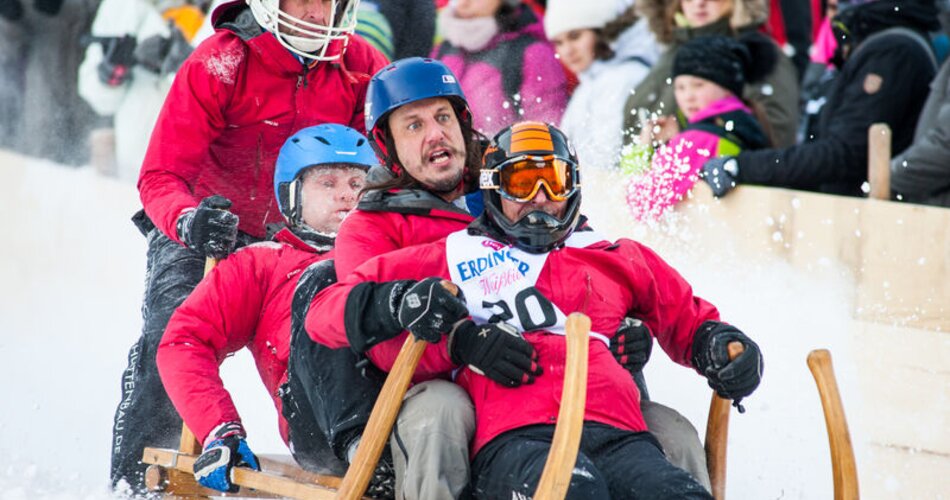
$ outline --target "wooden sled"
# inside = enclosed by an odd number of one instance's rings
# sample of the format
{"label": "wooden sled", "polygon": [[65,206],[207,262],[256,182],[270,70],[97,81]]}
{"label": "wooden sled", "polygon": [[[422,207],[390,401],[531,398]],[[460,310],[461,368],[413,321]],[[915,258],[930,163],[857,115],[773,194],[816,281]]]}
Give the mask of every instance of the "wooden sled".
{"label": "wooden sled", "polygon": [[[263,498],[278,497],[297,499],[337,499],[354,500],[363,497],[392,429],[413,374],[428,344],[409,335],[400,351],[376,401],[351,465],[343,478],[312,473],[302,469],[289,457],[260,456],[261,471],[238,467],[232,469],[232,482],[241,488],[239,493],[227,495]],[[578,450],[586,400],[586,388],[590,318],[575,312],[567,319],[567,350],[564,398],[572,403],[561,407],[551,451],[534,498],[539,499],[564,499]],[[179,450],[146,447],[141,460],[148,465],[145,484],[150,491],[165,493],[165,498],[208,498],[222,493],[199,486],[193,475],[193,464],[201,452],[201,446],[187,426],[183,424]],[[218,261],[208,258],[203,273],[208,275]],[[442,284],[457,294],[457,286],[444,280]]]}
{"label": "wooden sled", "polygon": [[[344,478],[311,473],[303,470],[289,457],[260,456],[261,472],[239,467],[233,469],[233,483],[242,487],[240,492],[229,496],[268,498],[274,497],[298,499],[357,499],[364,493],[387,440],[413,373],[427,344],[409,337],[403,346],[378,398],[353,462]],[[549,455],[533,499],[538,500],[561,500],[566,495],[579,447],[586,401],[587,371],[590,319],[582,314],[573,312],[568,318],[566,331],[568,347],[562,401],[569,403],[561,406]],[[202,448],[184,425],[180,449],[145,448],[142,461],[150,465],[146,477],[146,484],[150,491],[165,493],[166,498],[208,498],[222,493],[200,487],[194,479],[192,467]],[[713,393],[706,433],[707,464],[716,498],[724,499],[726,447],[730,402]],[[741,344],[733,342],[730,346],[730,358],[742,353]]]}

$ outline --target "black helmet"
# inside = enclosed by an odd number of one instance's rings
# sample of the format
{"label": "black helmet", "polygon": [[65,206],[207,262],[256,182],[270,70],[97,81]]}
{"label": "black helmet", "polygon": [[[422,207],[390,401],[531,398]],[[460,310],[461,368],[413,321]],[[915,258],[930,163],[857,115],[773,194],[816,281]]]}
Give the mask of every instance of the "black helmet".
{"label": "black helmet", "polygon": [[[552,125],[531,121],[517,123],[500,131],[492,140],[483,157],[483,166],[480,176],[480,186],[483,191],[486,218],[501,234],[506,242],[531,253],[543,253],[560,246],[573,232],[580,216],[580,181],[576,153],[564,133]],[[552,201],[568,201],[562,219],[539,210],[530,212],[516,221],[508,220],[501,208],[501,197],[517,202],[528,202],[543,188]]]}

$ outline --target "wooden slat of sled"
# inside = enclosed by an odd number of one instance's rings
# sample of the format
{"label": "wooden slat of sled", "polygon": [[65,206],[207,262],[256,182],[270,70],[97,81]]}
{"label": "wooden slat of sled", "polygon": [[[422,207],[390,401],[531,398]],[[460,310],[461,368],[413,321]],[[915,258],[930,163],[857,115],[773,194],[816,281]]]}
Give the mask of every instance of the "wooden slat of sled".
{"label": "wooden slat of sled", "polygon": [[[307,472],[292,463],[290,459],[260,456],[262,471],[255,471],[247,468],[237,467],[233,469],[233,481],[243,488],[238,494],[227,494],[231,496],[265,498],[282,497],[296,499],[331,499],[336,498],[335,488],[339,487],[341,478]],[[145,448],[143,462],[164,469],[164,478],[173,482],[174,495],[186,497],[190,496],[197,497],[218,496],[222,493],[197,486],[192,471],[196,456],[183,454],[171,449]],[[147,477],[150,489],[155,486],[154,482],[163,478],[163,471],[151,467]]]}
{"label": "wooden slat of sled", "polygon": [[586,404],[588,365],[588,352],[590,339],[591,319],[582,313],[576,312],[568,316],[566,326],[567,351],[565,365],[565,374],[560,407],[550,450],[541,476],[533,498],[537,500],[563,500],[569,487],[577,457],[583,429]]}

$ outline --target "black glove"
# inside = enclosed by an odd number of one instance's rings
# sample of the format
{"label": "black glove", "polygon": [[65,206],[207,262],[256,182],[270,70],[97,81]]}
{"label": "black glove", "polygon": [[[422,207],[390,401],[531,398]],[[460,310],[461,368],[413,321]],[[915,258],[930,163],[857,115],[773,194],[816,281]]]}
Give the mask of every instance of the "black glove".
{"label": "black glove", "polygon": [[20,0],[0,0],[0,17],[12,22],[20,20],[23,16],[24,10]]}
{"label": "black glove", "polygon": [[[761,380],[763,369],[763,360],[761,352],[757,344],[733,326],[715,321],[707,321],[701,325],[694,338],[692,346],[692,363],[699,373],[706,377],[710,387],[716,391],[721,397],[735,400],[737,407],[739,401],[753,392],[758,386]],[[745,350],[733,360],[729,360],[728,345],[734,341],[740,341]]]}
{"label": "black glove", "polygon": [[444,333],[448,333],[454,324],[469,315],[462,292],[458,290],[458,297],[443,284],[443,279],[436,277],[430,277],[416,283],[409,287],[402,296],[398,310],[395,316],[402,328],[410,331],[416,338],[430,342],[438,342]]}
{"label": "black glove", "polygon": [[516,387],[526,383],[533,383],[536,376],[541,374],[542,370],[537,361],[537,355],[532,345],[523,338],[514,327],[505,323],[492,323],[478,326],[470,320],[464,320],[458,324],[451,334],[448,348],[452,361],[457,364],[466,364],[472,370],[508,387]]}
{"label": "black glove", "polygon": [[237,492],[239,487],[231,482],[231,469],[236,466],[242,466],[256,470],[260,470],[259,462],[246,443],[244,430],[239,422],[231,422],[221,426],[215,433],[215,438],[205,447],[204,451],[195,461],[193,467],[195,478],[202,486],[225,492]]}
{"label": "black glove", "polygon": [[102,82],[110,86],[118,86],[131,79],[131,69],[135,62],[134,53],[136,46],[136,38],[130,34],[122,37],[111,37],[102,40],[103,54],[103,59],[97,67],[98,75]]}
{"label": "black glove", "polygon": [[180,216],[177,222],[177,232],[179,237],[187,246],[208,257],[217,258],[224,258],[232,252],[236,245],[239,220],[238,216],[228,211],[232,202],[223,196],[213,195],[202,200],[197,208],[186,212]]}
{"label": "black glove", "polygon": [[703,165],[701,176],[711,188],[715,197],[720,197],[724,196],[734,188],[738,181],[739,172],[737,159],[732,156],[721,156],[709,160]]}
{"label": "black glove", "polygon": [[142,41],[136,48],[134,52],[135,61],[147,70],[162,76],[175,72],[189,55],[193,49],[178,28],[173,25],[170,29],[171,33],[168,37],[154,35]]}
{"label": "black glove", "polygon": [[649,359],[652,351],[653,341],[649,328],[639,319],[626,317],[617,330],[610,343],[610,350],[619,363],[632,374],[641,371]]}

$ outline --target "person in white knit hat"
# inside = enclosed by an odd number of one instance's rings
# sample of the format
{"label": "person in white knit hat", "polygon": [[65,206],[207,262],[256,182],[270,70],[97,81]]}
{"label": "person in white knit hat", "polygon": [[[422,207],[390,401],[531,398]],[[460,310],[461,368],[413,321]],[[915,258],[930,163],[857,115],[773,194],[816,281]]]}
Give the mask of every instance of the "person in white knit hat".
{"label": "person in white knit hat", "polygon": [[659,56],[660,48],[644,21],[638,19],[631,0],[595,0],[583,3],[570,0],[549,0],[544,22],[547,37],[554,43],[558,56],[564,65],[578,76],[579,84],[569,102],[561,121],[561,127],[575,142],[579,157],[586,167],[611,168],[618,166],[622,141],[622,107],[628,95],[648,73]]}

